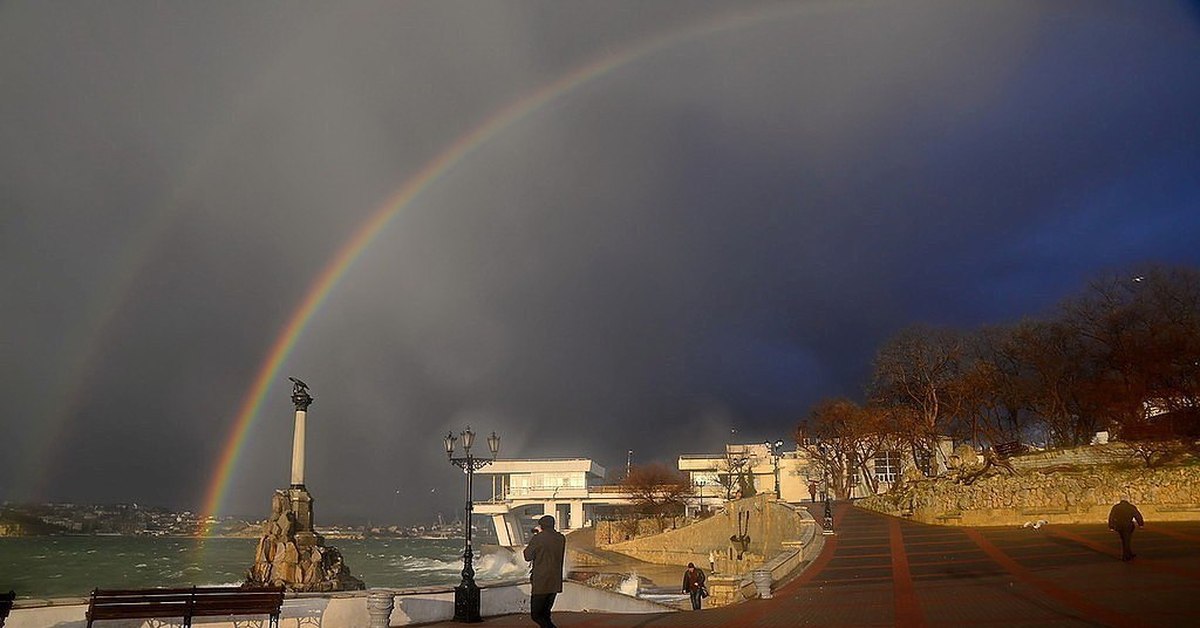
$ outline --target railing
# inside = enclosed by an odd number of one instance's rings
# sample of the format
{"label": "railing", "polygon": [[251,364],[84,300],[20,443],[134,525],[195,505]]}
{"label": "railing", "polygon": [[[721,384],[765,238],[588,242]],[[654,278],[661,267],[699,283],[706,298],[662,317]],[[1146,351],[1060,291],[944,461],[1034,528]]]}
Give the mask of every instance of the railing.
{"label": "railing", "polygon": [[549,487],[512,487],[508,490],[498,495],[494,495],[488,498],[474,500],[478,504],[497,504],[520,499],[580,499],[600,495],[616,497],[629,497],[628,491],[619,485],[604,485],[602,486],[580,487],[563,486]]}

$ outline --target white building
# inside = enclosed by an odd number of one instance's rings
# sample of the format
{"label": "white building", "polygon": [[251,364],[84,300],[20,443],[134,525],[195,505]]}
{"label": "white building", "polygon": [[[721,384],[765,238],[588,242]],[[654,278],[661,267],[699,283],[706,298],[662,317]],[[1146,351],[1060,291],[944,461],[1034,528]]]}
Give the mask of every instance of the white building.
{"label": "white building", "polygon": [[[719,505],[729,498],[738,496],[737,476],[743,474],[753,480],[755,493],[774,493],[778,475],[780,500],[796,503],[811,499],[810,485],[820,494],[826,489],[823,470],[805,450],[782,451],[777,459],[772,457],[771,448],[767,443],[752,444],[727,444],[723,454],[692,454],[679,456],[678,469],[688,475],[697,497],[693,509]],[[937,442],[937,451],[931,456],[919,461],[904,447],[897,443],[894,447],[883,449],[862,464],[847,470],[852,499],[888,491],[907,467],[915,467],[926,475],[937,475],[944,472],[953,444],[951,439],[944,437]],[[870,478],[863,478],[864,472],[872,474]]]}
{"label": "white building", "polygon": [[765,443],[750,444],[727,444],[723,454],[686,454],[679,457],[678,468],[689,476],[697,500],[692,507],[697,509],[721,505],[726,499],[738,497],[738,475],[745,475],[752,482],[755,493],[775,493],[777,475],[781,499],[790,502],[800,502],[809,498],[808,487],[810,480],[819,482],[820,474],[818,469],[803,451],[781,451],[778,459],[772,456],[771,447]]}
{"label": "white building", "polygon": [[499,544],[511,547],[525,544],[529,533],[537,518],[545,514],[553,515],[560,530],[573,530],[591,524],[596,507],[631,504],[629,496],[618,487],[603,485],[606,470],[588,458],[553,459],[498,460],[480,470],[475,474],[492,476],[492,491],[490,500],[475,502],[475,514],[491,515]]}

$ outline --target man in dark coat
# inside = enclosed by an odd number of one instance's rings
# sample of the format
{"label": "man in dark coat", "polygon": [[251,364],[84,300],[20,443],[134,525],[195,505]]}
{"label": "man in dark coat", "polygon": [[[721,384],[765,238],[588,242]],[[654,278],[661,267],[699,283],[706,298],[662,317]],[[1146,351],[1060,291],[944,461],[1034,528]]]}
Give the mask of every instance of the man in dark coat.
{"label": "man in dark coat", "polygon": [[683,576],[683,582],[682,586],[683,592],[690,595],[693,610],[700,610],[702,596],[706,595],[705,584],[706,579],[703,571],[695,567],[694,563],[689,562]]}
{"label": "man in dark coat", "polygon": [[556,519],[548,514],[539,519],[534,535],[524,549],[523,553],[524,559],[532,564],[531,575],[531,595],[530,606],[531,618],[542,628],[556,628],[550,616],[557,593],[562,592],[565,537],[554,529]]}
{"label": "man in dark coat", "polygon": [[1121,499],[1110,511],[1108,522],[1109,529],[1115,531],[1119,534],[1122,544],[1122,561],[1128,561],[1136,556],[1131,549],[1131,542],[1135,521],[1138,528],[1144,526],[1144,519],[1137,507],[1125,499]]}

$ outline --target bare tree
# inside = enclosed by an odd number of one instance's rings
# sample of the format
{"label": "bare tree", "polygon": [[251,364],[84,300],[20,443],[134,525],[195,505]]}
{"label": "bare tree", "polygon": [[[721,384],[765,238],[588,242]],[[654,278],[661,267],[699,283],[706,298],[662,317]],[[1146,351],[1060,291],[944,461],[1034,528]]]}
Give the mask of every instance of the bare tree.
{"label": "bare tree", "polygon": [[967,399],[962,392],[962,378],[964,355],[964,339],[962,335],[950,330],[917,326],[905,330],[890,339],[877,353],[874,364],[873,380],[869,390],[872,404],[889,410],[886,415],[896,420],[902,419],[907,422],[895,425],[896,431],[907,434],[929,452],[939,452],[936,443],[941,436],[950,434],[966,408]]}
{"label": "bare tree", "polygon": [[632,466],[629,473],[621,483],[622,489],[629,493],[636,509],[642,514],[652,517],[658,522],[660,530],[665,529],[666,519],[683,513],[685,508],[685,498],[691,494],[691,487],[686,475],[661,463]]}
{"label": "bare tree", "polygon": [[[1196,410],[1200,409],[1200,271],[1153,266],[1133,274],[1113,275],[1094,281],[1083,295],[1064,303],[1062,322],[1077,335],[1085,351],[1088,403],[1125,438],[1155,439],[1170,436],[1169,431],[1192,436],[1200,431],[1195,423]],[[1155,417],[1176,414],[1173,421]]]}
{"label": "bare tree", "polygon": [[726,501],[739,497],[749,497],[756,494],[752,469],[755,463],[754,457],[748,452],[733,450],[727,450],[718,468],[717,481],[724,489]]}
{"label": "bare tree", "polygon": [[863,408],[849,399],[823,399],[811,412],[809,418],[798,425],[795,436],[797,444],[820,468],[835,496],[840,499],[848,498],[854,486],[854,475],[866,482],[872,493],[878,488],[873,471],[869,466],[886,442],[888,431],[882,420],[885,415],[879,408]]}
{"label": "bare tree", "polygon": [[1019,345],[1015,338],[1014,326],[986,327],[971,337],[969,349],[970,361],[962,371],[960,389],[964,397],[965,421],[964,430],[970,434],[972,443],[977,446],[984,443],[993,444],[1020,440],[1025,436],[1031,413],[1029,399],[1031,389]]}

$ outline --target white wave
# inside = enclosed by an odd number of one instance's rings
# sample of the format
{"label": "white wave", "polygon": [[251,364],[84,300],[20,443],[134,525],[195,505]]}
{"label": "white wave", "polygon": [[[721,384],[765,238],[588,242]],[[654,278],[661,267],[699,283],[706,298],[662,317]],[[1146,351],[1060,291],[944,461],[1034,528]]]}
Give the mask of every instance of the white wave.
{"label": "white wave", "polygon": [[482,579],[504,579],[528,574],[530,566],[528,562],[524,561],[521,555],[504,551],[485,554],[476,561],[476,573]]}
{"label": "white wave", "polygon": [[636,573],[634,573],[624,580],[618,585],[618,591],[623,594],[635,597],[638,596],[640,585],[639,579]]}
{"label": "white wave", "polygon": [[445,561],[432,558],[409,558],[409,560],[391,561],[397,566],[403,567],[410,571],[456,571],[462,569],[462,562],[455,560]]}
{"label": "white wave", "polygon": [[149,566],[145,563],[140,563],[136,565],[135,564],[135,568],[145,568]]}

